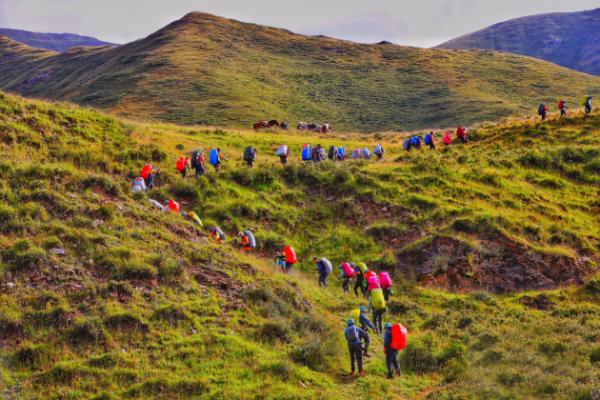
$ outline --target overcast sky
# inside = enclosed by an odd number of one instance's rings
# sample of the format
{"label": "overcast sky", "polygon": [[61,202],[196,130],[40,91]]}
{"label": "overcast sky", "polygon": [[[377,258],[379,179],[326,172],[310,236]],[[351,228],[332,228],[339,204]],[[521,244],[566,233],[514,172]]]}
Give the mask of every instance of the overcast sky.
{"label": "overcast sky", "polygon": [[320,34],[367,43],[385,40],[399,44],[429,47],[450,39],[514,17],[550,12],[587,10],[600,7],[600,0],[0,0],[0,27],[46,32],[69,32],[94,36],[102,40],[123,43],[142,38],[191,11],[202,11],[244,21],[285,28],[299,33]]}

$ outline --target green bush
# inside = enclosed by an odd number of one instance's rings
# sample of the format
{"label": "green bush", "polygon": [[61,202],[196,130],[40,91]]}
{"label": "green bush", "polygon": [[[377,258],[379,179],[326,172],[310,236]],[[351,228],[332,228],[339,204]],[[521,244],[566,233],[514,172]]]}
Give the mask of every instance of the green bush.
{"label": "green bush", "polygon": [[306,366],[315,371],[325,371],[328,367],[327,359],[335,354],[334,350],[337,346],[335,342],[330,338],[324,337],[320,335],[308,335],[301,344],[292,351],[291,356],[294,361]]}
{"label": "green bush", "polygon": [[76,323],[75,326],[66,333],[66,339],[68,343],[76,347],[85,346],[95,346],[104,345],[108,340],[108,336],[104,329],[103,325],[97,320],[92,319]]}
{"label": "green bush", "polygon": [[593,364],[600,363],[600,347],[597,347],[593,349],[590,354],[590,362]]}
{"label": "green bush", "polygon": [[38,266],[46,256],[46,252],[32,243],[32,242],[27,239],[20,239],[15,242],[13,246],[6,251],[4,259],[9,264],[9,269],[15,272],[27,270],[30,270]]}

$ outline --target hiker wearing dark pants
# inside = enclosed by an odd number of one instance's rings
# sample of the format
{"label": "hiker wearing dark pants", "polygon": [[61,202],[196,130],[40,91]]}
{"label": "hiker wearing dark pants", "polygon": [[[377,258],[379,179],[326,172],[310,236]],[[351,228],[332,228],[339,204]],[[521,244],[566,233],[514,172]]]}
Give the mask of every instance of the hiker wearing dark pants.
{"label": "hiker wearing dark pants", "polygon": [[375,332],[379,333],[383,332],[383,324],[382,319],[383,321],[383,315],[385,311],[385,309],[381,309],[379,310],[373,309],[373,323],[375,327]]}
{"label": "hiker wearing dark pants", "polygon": [[319,259],[314,257],[312,261],[316,263],[316,267],[319,273],[319,286],[327,287],[327,276],[332,272],[332,267],[331,263],[328,259],[324,258]]}
{"label": "hiker wearing dark pants", "polygon": [[365,332],[365,343],[363,351],[363,355],[366,357],[370,357],[368,351],[370,344],[370,337],[367,331],[370,329],[375,332],[375,327],[371,321],[366,317],[366,312],[367,310],[365,306],[360,306],[360,312],[359,321],[361,329]]}
{"label": "hiker wearing dark pants", "polygon": [[355,279],[354,292],[357,297],[359,296],[358,290],[360,289],[364,296],[364,274],[359,267],[355,267]]}
{"label": "hiker wearing dark pants", "polygon": [[386,356],[386,363],[388,371],[388,378],[392,380],[394,369],[399,378],[401,375],[401,370],[400,365],[398,359],[398,350],[391,348],[392,340],[392,327],[390,323],[386,323],[385,326],[384,345],[384,349]]}
{"label": "hiker wearing dark pants", "polygon": [[362,340],[364,337],[364,331],[356,326],[353,319],[349,319],[347,322],[347,327],[344,333],[348,344],[350,354],[351,364],[351,372],[352,376],[356,371],[355,364],[357,365],[359,374],[364,375],[362,359]]}

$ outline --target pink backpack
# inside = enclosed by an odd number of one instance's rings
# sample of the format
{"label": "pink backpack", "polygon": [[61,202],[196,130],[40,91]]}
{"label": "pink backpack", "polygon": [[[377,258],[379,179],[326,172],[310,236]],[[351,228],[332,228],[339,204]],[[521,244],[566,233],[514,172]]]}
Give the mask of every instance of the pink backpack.
{"label": "pink backpack", "polygon": [[352,278],[354,276],[355,272],[353,268],[351,267],[349,263],[343,263],[342,266],[342,268],[346,277],[348,278]]}
{"label": "pink backpack", "polygon": [[376,275],[372,275],[368,280],[367,282],[368,286],[368,290],[370,291],[374,289],[381,289],[379,280]]}
{"label": "pink backpack", "polygon": [[390,276],[387,272],[381,272],[379,277],[380,283],[382,288],[391,288],[393,284],[393,282]]}

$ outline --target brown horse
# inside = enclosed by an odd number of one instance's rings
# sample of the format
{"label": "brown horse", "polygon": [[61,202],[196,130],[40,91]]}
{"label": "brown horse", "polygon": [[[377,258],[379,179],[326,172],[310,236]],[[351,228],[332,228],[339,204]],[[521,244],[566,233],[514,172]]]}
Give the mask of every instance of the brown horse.
{"label": "brown horse", "polygon": [[275,120],[269,120],[271,121],[263,120],[265,121],[260,121],[254,124],[253,126],[254,130],[258,130],[268,128],[276,127],[280,127],[279,121]]}

